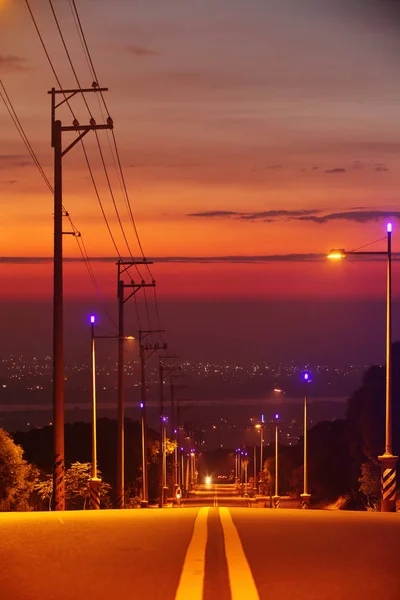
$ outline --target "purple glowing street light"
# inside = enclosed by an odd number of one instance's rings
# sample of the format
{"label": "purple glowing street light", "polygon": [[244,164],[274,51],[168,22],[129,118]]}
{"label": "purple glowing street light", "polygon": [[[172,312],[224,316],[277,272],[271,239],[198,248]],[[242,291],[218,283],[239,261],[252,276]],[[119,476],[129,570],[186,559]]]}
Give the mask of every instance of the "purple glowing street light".
{"label": "purple glowing street light", "polygon": [[340,259],[347,256],[358,255],[375,255],[386,256],[387,260],[386,311],[386,396],[385,435],[385,450],[383,454],[377,457],[381,464],[381,512],[396,512],[396,465],[398,457],[393,455],[392,448],[392,386],[391,363],[391,350],[392,328],[391,320],[392,308],[391,277],[392,247],[392,233],[393,227],[390,221],[386,226],[387,251],[360,251],[354,250],[346,253],[344,249],[334,249],[329,253],[328,258],[335,259]]}
{"label": "purple glowing street light", "polygon": [[300,497],[300,504],[302,509],[308,509],[310,506],[311,496],[308,492],[308,472],[307,465],[308,467],[307,458],[307,389],[308,385],[311,381],[311,374],[308,372],[304,372],[302,377],[304,384],[304,392],[303,415],[304,418],[303,423],[304,457],[304,467],[303,465],[304,472],[303,493]]}

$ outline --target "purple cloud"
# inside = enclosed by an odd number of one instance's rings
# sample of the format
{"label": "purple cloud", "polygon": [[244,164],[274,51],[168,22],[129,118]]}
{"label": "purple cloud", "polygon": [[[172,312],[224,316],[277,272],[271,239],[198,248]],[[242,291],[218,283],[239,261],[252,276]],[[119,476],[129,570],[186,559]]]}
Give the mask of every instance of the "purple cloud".
{"label": "purple cloud", "polygon": [[153,50],[136,45],[130,45],[128,46],[127,47],[127,51],[137,57],[148,57],[157,55],[157,52]]}

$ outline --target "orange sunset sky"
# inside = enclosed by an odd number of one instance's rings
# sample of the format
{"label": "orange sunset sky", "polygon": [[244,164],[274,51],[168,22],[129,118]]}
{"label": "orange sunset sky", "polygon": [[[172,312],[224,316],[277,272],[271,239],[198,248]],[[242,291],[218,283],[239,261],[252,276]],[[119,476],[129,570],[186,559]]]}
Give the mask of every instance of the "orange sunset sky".
{"label": "orange sunset sky", "polygon": [[[332,265],[307,255],[324,255],[332,247],[356,248],[383,236],[389,215],[394,225],[394,250],[398,250],[400,162],[399,73],[400,40],[398,15],[378,1],[333,0],[76,0],[100,84],[109,88],[106,99],[112,117],[133,209],[146,256],[165,259],[153,267],[160,295],[281,297],[383,296],[385,275],[382,263]],[[0,255],[7,258],[0,266],[3,298],[51,296],[51,262],[32,262],[32,258],[52,256],[52,198],[29,157],[6,110],[0,100]],[[24,0],[0,0],[0,76],[47,175],[52,180],[52,150],[50,146],[50,99],[46,91],[56,85]],[[64,204],[82,234],[89,256],[115,258],[115,252],[104,222],[79,145],[64,158]],[[64,87],[76,87],[47,0],[30,0],[31,7]],[[54,5],[82,85],[89,88],[92,82],[68,0],[54,0]],[[127,256],[92,133],[85,140],[106,211],[122,256]],[[66,295],[77,297],[94,293],[82,263],[72,261],[65,264]],[[100,133],[118,203],[134,253],[139,254],[104,131]],[[112,262],[93,262],[93,269],[105,294],[114,295],[116,273]],[[168,257],[216,257],[246,256],[247,263],[169,262]],[[64,236],[66,257],[79,258],[78,248],[71,236]],[[79,97],[72,104],[83,125],[89,117]],[[254,256],[305,255],[292,259],[255,261]],[[89,97],[90,105],[98,123],[103,121],[96,98]],[[71,124],[71,115],[62,108],[57,114],[64,124]],[[394,291],[399,292],[394,264]]]}

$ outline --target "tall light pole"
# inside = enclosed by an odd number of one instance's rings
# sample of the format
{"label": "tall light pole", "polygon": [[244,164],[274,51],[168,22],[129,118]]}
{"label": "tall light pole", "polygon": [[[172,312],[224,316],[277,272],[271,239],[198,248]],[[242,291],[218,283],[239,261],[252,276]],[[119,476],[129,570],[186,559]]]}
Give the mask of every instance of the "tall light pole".
{"label": "tall light pole", "polygon": [[392,454],[392,416],[391,361],[391,339],[392,335],[391,314],[391,305],[392,301],[391,286],[392,238],[392,224],[388,222],[386,231],[387,233],[387,251],[351,251],[346,253],[344,249],[334,249],[329,253],[328,258],[335,259],[341,259],[353,255],[383,255],[387,257],[387,281],[386,304],[386,390],[385,413],[385,451],[383,455],[378,456],[381,466],[381,512],[396,512],[396,464],[399,457]]}
{"label": "tall light pole", "polygon": [[248,464],[249,462],[247,457],[249,453],[245,452],[244,453],[243,467],[244,469],[244,497],[248,497],[247,488],[247,472]]}
{"label": "tall light pole", "polygon": [[[255,427],[260,433],[260,479],[259,481],[260,487],[262,483],[261,474],[263,471],[263,455],[264,433],[264,415],[262,415],[262,422],[255,425]],[[255,485],[257,486],[256,478],[256,474],[255,477]]]}
{"label": "tall light pole", "polygon": [[280,498],[278,492],[278,450],[279,432],[278,428],[279,420],[279,415],[275,413],[275,420],[274,418],[275,424],[275,493],[273,497],[274,508],[279,508]]}
{"label": "tall light pole", "polygon": [[157,333],[163,333],[164,330],[159,329],[157,330],[139,330],[139,349],[141,369],[141,400],[140,404],[141,416],[141,445],[142,467],[142,493],[141,508],[148,508],[148,474],[147,451],[147,416],[146,401],[147,397],[146,376],[146,358],[150,357],[159,350],[168,348],[166,343],[159,344],[146,341],[147,336]]}
{"label": "tall light pole", "polygon": [[100,509],[100,488],[101,478],[98,477],[97,468],[97,422],[96,383],[95,343],[95,337],[94,333],[95,321],[96,320],[94,315],[90,316],[91,332],[91,363],[92,385],[92,457],[91,478],[89,482],[90,502],[90,509]]}
{"label": "tall light pole", "polygon": [[307,450],[307,385],[311,380],[310,373],[306,372],[303,375],[303,380],[305,385],[304,390],[303,417],[303,429],[304,451],[304,468],[303,483],[304,481],[303,494],[300,495],[301,500],[301,508],[306,509],[310,508],[311,496],[308,492],[308,473]]}

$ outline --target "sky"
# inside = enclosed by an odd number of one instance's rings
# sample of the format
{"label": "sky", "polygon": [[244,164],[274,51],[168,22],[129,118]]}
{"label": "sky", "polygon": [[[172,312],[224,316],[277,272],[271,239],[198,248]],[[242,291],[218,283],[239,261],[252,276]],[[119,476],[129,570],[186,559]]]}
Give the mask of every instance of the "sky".
{"label": "sky", "polygon": [[[306,329],[321,302],[381,302],[385,292],[385,272],[383,262],[350,260],[333,266],[322,258],[333,247],[358,248],[385,236],[386,221],[394,222],[393,250],[400,249],[396,239],[400,218],[398,197],[400,136],[398,59],[400,12],[391,0],[163,0],[75,0],[100,84],[110,89],[104,94],[112,117],[129,195],[145,255],[156,262],[152,268],[161,302],[190,301],[241,302],[247,312],[252,302],[317,302]],[[0,101],[0,250],[1,300],[9,306],[12,302],[47,302],[51,298],[52,198],[29,157],[4,106]],[[46,173],[52,179],[53,156],[50,141],[50,88],[56,85],[24,0],[0,0],[0,77]],[[79,146],[64,157],[64,204],[82,235],[103,295],[110,301],[115,294],[116,256]],[[30,0],[30,5],[64,88],[76,88],[47,0]],[[72,236],[64,236],[66,298],[76,303],[97,298]],[[82,85],[90,88],[92,81],[68,0],[54,0],[53,4]],[[93,134],[84,138],[106,213],[122,257],[129,255],[116,218]],[[115,195],[133,255],[140,254],[116,172],[106,132],[99,132]],[[71,102],[82,124],[90,118],[79,96]],[[105,121],[94,93],[87,99],[98,124]],[[69,126],[72,116],[61,106],[56,115]],[[394,296],[400,295],[394,262]],[[6,328],[15,319],[3,311]],[[225,323],[225,338],[234,325],[234,320]],[[346,317],[337,331],[350,327]],[[373,248],[385,250],[384,239]],[[73,139],[64,133],[64,146]]]}

